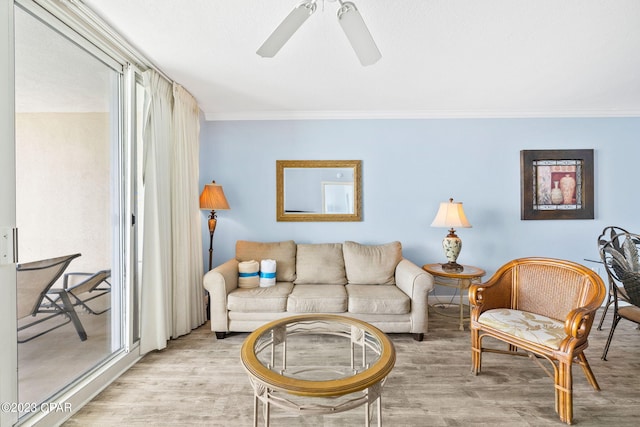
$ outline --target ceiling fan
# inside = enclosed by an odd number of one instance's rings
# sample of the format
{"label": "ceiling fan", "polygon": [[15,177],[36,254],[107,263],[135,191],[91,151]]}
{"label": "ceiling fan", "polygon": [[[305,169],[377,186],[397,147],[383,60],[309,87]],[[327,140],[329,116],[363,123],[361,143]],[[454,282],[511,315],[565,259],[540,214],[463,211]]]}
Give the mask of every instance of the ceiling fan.
{"label": "ceiling fan", "polygon": [[[338,0],[339,6],[337,13],[337,18],[351,45],[363,66],[367,66],[375,63],[381,58],[381,54],[376,45],[360,13],[353,2]],[[317,5],[317,0],[304,0],[292,10],[256,52],[261,57],[273,57],[310,16],[315,12]]]}

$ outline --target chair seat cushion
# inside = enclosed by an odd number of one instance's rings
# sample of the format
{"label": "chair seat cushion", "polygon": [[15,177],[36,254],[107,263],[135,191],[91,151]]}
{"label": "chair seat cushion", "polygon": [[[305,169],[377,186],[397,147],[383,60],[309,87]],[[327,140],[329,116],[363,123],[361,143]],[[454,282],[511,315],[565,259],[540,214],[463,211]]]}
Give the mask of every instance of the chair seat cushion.
{"label": "chair seat cushion", "polygon": [[410,312],[411,306],[410,298],[404,292],[394,285],[380,285],[378,286],[350,284],[345,286],[349,297],[348,310],[351,313],[368,314],[405,314]]}
{"label": "chair seat cushion", "polygon": [[479,323],[524,340],[542,345],[554,349],[558,349],[562,341],[567,336],[564,330],[564,323],[560,321],[544,316],[524,311],[503,308],[488,310],[480,315],[478,319]]}
{"label": "chair seat cushion", "polygon": [[293,283],[289,282],[277,282],[275,286],[268,287],[246,288],[237,288],[228,294],[227,308],[231,311],[248,312],[286,312],[287,298],[293,287]]}
{"label": "chair seat cushion", "polygon": [[289,296],[287,304],[287,311],[294,313],[344,313],[347,309],[347,294],[343,285],[313,284],[315,285],[295,285],[293,290]]}
{"label": "chair seat cushion", "polygon": [[622,304],[618,309],[619,315],[627,319],[635,322],[640,324],[640,307],[635,306],[631,305],[626,306]]}

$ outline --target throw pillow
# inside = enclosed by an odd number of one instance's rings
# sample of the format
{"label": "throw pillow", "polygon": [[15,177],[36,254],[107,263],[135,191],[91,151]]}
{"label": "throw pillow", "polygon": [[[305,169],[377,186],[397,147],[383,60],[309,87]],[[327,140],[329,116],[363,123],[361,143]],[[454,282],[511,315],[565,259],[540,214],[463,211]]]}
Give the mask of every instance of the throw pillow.
{"label": "throw pillow", "polygon": [[402,252],[401,243],[397,241],[380,245],[364,245],[354,242],[346,241],[343,246],[346,275],[349,284],[395,284],[395,269],[402,258]]}
{"label": "throw pillow", "polygon": [[345,285],[347,281],[345,273],[344,259],[343,255],[342,244],[338,243],[328,243],[326,244],[298,244],[296,258],[296,277],[295,284],[324,284]]}

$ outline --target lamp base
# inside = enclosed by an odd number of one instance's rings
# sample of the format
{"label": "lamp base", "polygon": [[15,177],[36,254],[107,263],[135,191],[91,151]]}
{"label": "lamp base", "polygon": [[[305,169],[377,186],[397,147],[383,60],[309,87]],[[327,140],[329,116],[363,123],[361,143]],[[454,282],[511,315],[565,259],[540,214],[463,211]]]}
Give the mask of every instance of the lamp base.
{"label": "lamp base", "polygon": [[453,272],[459,272],[463,270],[462,266],[456,262],[462,247],[462,242],[460,238],[455,234],[455,230],[451,228],[448,235],[443,239],[442,244],[448,263],[442,265],[444,271]]}
{"label": "lamp base", "polygon": [[465,269],[464,268],[463,266],[455,262],[447,262],[449,263],[445,263],[441,264],[442,268],[443,271],[448,272],[461,272]]}

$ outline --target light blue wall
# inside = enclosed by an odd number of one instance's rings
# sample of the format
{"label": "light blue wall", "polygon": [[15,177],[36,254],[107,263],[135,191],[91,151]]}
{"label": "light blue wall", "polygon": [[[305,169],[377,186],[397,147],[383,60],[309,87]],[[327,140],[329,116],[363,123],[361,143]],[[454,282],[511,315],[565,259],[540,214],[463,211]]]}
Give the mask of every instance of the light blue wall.
{"label": "light blue wall", "polygon": [[[479,119],[375,120],[249,121],[204,122],[201,133],[200,186],[213,179],[223,186],[232,210],[219,212],[214,244],[214,266],[234,257],[235,240],[274,241],[292,239],[300,243],[340,242],[350,240],[366,243],[381,243],[397,240],[402,241],[404,256],[418,264],[445,261],[440,244],[447,230],[429,227],[439,204],[451,197],[462,202],[473,228],[457,230],[464,244],[458,262],[483,267],[489,275],[506,261],[523,256],[548,256],[583,262],[583,258],[597,258],[596,238],[604,226],[618,225],[640,233],[640,194],[637,168],[640,157],[640,118],[603,118],[599,119]],[[344,223],[304,223],[276,222],[275,162],[285,160],[360,159],[363,166],[363,221]],[[524,149],[595,149],[595,220],[524,221],[520,219],[520,152]],[[208,261],[209,235],[204,211],[202,221],[205,267]]]}

